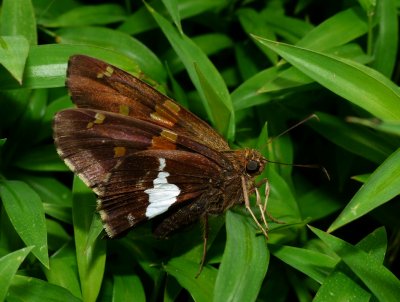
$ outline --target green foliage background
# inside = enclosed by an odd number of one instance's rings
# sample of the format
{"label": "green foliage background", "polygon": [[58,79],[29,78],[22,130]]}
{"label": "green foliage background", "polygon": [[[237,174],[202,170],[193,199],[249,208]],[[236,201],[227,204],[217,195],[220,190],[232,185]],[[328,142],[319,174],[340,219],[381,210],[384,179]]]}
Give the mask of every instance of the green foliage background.
{"label": "green foliage background", "polygon": [[[398,51],[398,18],[400,0],[323,1],[313,0],[284,1],[170,0],[141,1],[3,0],[0,13],[0,169],[0,301],[171,301],[175,300],[220,301],[400,301],[399,267],[400,117],[400,103]],[[270,237],[268,241],[258,232],[248,213],[241,207],[228,211],[225,216],[212,218],[206,266],[199,277],[195,278],[202,252],[201,226],[196,225],[163,242],[152,237],[150,223],[140,226],[120,240],[103,239],[102,227],[95,210],[95,196],[71,174],[58,157],[53,146],[51,124],[55,112],[72,105],[64,86],[67,59],[74,54],[85,54],[99,58],[141,77],[209,122],[228,139],[232,146],[258,148],[269,160],[284,163],[323,165],[328,170],[331,180],[327,180],[320,171],[270,163],[262,177],[268,178],[271,190],[268,202],[269,213],[286,224],[270,223]],[[272,141],[267,141],[314,112],[319,117]]]}

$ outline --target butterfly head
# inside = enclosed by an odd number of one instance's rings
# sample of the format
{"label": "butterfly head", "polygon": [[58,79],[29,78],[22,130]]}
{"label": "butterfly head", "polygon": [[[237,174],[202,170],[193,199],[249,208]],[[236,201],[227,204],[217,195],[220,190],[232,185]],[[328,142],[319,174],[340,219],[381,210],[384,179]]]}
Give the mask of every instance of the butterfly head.
{"label": "butterfly head", "polygon": [[248,150],[244,150],[245,154],[244,158],[243,169],[247,175],[251,177],[252,178],[262,173],[265,167],[265,165],[267,161],[261,154],[261,153],[256,150],[252,149],[246,149]]}

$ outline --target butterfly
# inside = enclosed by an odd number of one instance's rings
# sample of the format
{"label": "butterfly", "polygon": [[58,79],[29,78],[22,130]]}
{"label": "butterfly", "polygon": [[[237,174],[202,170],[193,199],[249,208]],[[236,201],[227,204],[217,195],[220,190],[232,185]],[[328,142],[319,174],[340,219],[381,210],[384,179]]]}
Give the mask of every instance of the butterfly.
{"label": "butterfly", "polygon": [[267,161],[258,151],[253,149],[231,150],[227,142],[209,125],[174,101],[137,78],[118,68],[100,60],[82,55],[74,55],[69,59],[66,84],[76,108],[62,110],[55,115],[53,125],[54,141],[58,153],[68,167],[82,179],[98,196],[97,207],[107,235],[112,238],[120,235],[142,222],[159,217],[153,233],[158,237],[165,238],[175,231],[200,220],[207,224],[207,216],[221,214],[234,205],[244,204],[262,231],[267,236],[267,224],[264,216],[265,206],[258,202],[262,215],[263,226],[250,208],[249,195],[256,193],[259,198],[255,177],[263,171]]}

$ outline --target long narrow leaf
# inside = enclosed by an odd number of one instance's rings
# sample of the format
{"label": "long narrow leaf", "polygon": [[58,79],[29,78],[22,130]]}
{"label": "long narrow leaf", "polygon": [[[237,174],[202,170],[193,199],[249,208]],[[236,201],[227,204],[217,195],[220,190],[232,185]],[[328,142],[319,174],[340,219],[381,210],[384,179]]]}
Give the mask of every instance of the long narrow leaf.
{"label": "long narrow leaf", "polygon": [[367,181],[354,196],[341,213],[331,225],[328,231],[331,232],[348,223],[364,215],[379,206],[390,200],[394,197],[400,194],[400,149],[399,149],[386,159],[384,163],[377,168],[372,174]]}
{"label": "long narrow leaf", "polygon": [[76,254],[80,279],[83,300],[88,302],[95,301],[99,293],[105,268],[105,241],[98,237],[93,238],[93,233],[92,229],[95,212],[95,204],[93,199],[93,195],[81,181],[75,176],[74,188],[73,209],[73,218],[76,250]]}
{"label": "long narrow leaf", "polygon": [[361,249],[353,246],[346,242],[338,238],[321,231],[315,228],[310,227],[313,232],[334,251],[353,272],[360,278],[373,294],[377,297],[379,301],[395,302],[398,301],[400,290],[400,280],[382,264],[376,261],[376,259]]}
{"label": "long narrow leaf", "polygon": [[[234,114],[228,90],[221,76],[215,67],[208,58],[192,40],[183,34],[179,34],[168,21],[148,5],[149,10],[174,49],[182,61],[188,71],[190,77],[197,90],[201,96],[206,110],[212,122],[220,133],[229,139],[233,139],[234,135]],[[221,103],[217,105],[207,99],[207,94],[196,71],[195,66],[197,66],[203,75],[207,75],[208,83],[207,88],[213,90],[213,94],[218,96],[218,102]],[[222,115],[228,116],[228,120],[218,118]],[[221,110],[223,107],[223,113]]]}
{"label": "long narrow leaf", "polygon": [[218,275],[214,292],[214,301],[255,301],[268,268],[269,258],[269,252],[266,245],[265,237],[256,235],[254,227],[248,223],[246,218],[229,210],[226,216],[227,242]]}
{"label": "long narrow leaf", "polygon": [[0,259],[0,301],[4,301],[13,278],[15,275],[19,267],[29,253],[33,247],[27,247],[8,254]]}
{"label": "long narrow leaf", "polygon": [[4,207],[11,222],[18,234],[27,246],[34,246],[32,252],[43,265],[48,268],[49,264],[46,226],[43,205],[38,194],[25,183],[20,181],[11,181],[3,180],[0,185],[0,193]]}
{"label": "long narrow leaf", "polygon": [[275,51],[290,63],[314,80],[345,99],[369,112],[373,115],[382,119],[389,120],[400,120],[400,92],[397,86],[378,72],[372,69],[348,60],[314,51],[257,37],[253,37],[267,47]]}

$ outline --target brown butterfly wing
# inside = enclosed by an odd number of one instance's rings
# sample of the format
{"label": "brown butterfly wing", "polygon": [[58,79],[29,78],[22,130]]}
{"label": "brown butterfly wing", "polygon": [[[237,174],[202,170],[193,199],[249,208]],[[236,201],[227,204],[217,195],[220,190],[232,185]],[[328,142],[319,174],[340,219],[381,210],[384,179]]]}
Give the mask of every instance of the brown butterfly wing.
{"label": "brown butterfly wing", "polygon": [[67,85],[73,100],[76,105],[81,108],[92,108],[127,115],[142,120],[151,122],[188,137],[190,137],[208,147],[216,150],[225,151],[230,149],[225,140],[212,128],[206,123],[185,109],[177,103],[137,78],[122,70],[116,67],[94,58],[82,55],[76,55],[71,57],[68,64],[67,79]]}

